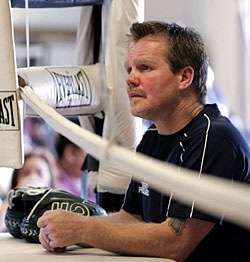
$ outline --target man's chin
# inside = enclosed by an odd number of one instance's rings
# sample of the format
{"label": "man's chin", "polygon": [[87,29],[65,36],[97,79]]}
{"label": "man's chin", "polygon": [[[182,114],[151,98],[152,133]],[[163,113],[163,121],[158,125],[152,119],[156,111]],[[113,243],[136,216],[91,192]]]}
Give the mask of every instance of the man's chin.
{"label": "man's chin", "polygon": [[132,108],[131,109],[131,114],[136,117],[141,117],[139,112],[136,110]]}
{"label": "man's chin", "polygon": [[141,113],[137,111],[131,111],[132,115],[135,117],[144,118],[142,113]]}

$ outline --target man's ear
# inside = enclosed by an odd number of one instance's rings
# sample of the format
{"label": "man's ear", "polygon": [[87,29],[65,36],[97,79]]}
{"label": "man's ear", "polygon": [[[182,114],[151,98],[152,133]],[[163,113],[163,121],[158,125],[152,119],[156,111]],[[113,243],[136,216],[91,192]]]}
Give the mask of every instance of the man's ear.
{"label": "man's ear", "polygon": [[191,86],[194,76],[194,71],[192,67],[191,66],[187,66],[182,69],[181,69],[179,73],[180,77],[180,89],[185,89],[189,87],[190,86]]}

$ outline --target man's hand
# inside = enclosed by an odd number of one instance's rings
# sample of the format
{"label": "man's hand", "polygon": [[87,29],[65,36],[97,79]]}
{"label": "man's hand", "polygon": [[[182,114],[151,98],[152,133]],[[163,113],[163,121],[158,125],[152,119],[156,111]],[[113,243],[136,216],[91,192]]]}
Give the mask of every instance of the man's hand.
{"label": "man's hand", "polygon": [[81,230],[78,229],[82,228],[79,226],[84,217],[76,213],[71,212],[63,210],[55,210],[51,211],[46,211],[43,216],[39,218],[36,225],[40,228],[40,232],[39,239],[43,247],[49,251],[60,252],[64,251],[66,247],[79,243],[81,239]]}

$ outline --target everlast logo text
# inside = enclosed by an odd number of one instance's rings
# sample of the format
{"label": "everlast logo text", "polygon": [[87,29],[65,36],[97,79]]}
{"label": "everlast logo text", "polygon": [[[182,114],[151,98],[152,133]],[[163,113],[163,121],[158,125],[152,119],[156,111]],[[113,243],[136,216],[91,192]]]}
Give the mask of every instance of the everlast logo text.
{"label": "everlast logo text", "polygon": [[18,107],[17,103],[16,94],[15,92],[0,92],[0,131],[7,130],[17,130],[19,129],[18,112]]}
{"label": "everlast logo text", "polygon": [[85,216],[89,216],[90,214],[89,210],[84,204],[78,203],[58,202],[54,201],[51,206],[51,210],[63,209],[64,210],[73,212],[78,213]]}
{"label": "everlast logo text", "polygon": [[84,71],[79,69],[75,70],[71,72],[63,72],[56,68],[52,69],[47,69],[52,77],[54,82],[54,86],[56,90],[55,95],[56,93],[56,107],[59,108],[71,106],[87,106],[91,105],[92,98],[92,94],[88,77]]}

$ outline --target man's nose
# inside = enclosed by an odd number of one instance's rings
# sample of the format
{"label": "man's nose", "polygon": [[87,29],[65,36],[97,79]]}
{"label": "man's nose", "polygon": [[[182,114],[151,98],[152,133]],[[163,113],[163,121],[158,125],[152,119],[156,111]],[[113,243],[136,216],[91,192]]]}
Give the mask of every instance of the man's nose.
{"label": "man's nose", "polygon": [[129,89],[132,89],[139,85],[140,80],[139,79],[138,75],[135,73],[131,71],[127,78],[127,85]]}

